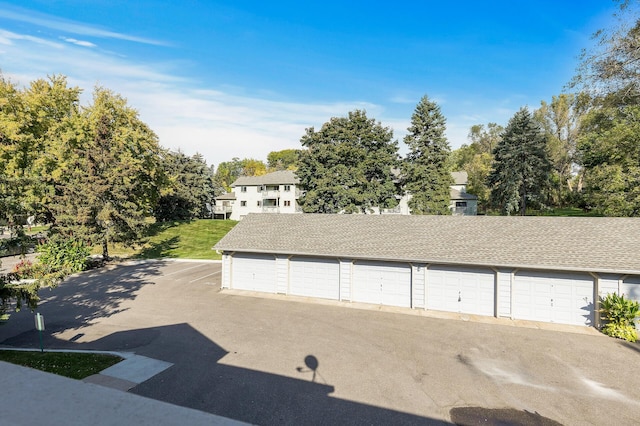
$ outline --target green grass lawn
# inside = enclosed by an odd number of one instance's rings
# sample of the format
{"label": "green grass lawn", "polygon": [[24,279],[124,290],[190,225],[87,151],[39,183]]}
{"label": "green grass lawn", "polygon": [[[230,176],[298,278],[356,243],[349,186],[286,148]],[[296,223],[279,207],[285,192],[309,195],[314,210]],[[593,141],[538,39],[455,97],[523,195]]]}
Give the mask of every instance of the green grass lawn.
{"label": "green grass lawn", "polygon": [[27,235],[33,235],[39,233],[45,232],[46,233],[49,229],[49,225],[35,225],[37,226],[32,226],[30,230],[26,227],[24,228]]}
{"label": "green grass lawn", "polygon": [[[603,216],[592,211],[588,211],[577,207],[567,207],[565,208],[560,208],[543,210],[527,209],[526,216],[544,216],[567,217],[599,217]],[[503,214],[499,211],[495,210],[491,210],[484,213],[485,215],[490,216],[499,216]]]}
{"label": "green grass lawn", "polygon": [[566,208],[560,208],[542,211],[538,211],[532,210],[531,212],[527,211],[527,215],[538,216],[549,216],[572,217],[595,217],[602,216],[590,211],[586,211],[582,209],[575,207],[568,207]]}
{"label": "green grass lawn", "polygon": [[[127,257],[142,259],[165,258],[212,259],[218,260],[222,257],[211,248],[238,223],[236,221],[226,220],[218,220],[200,219],[202,220],[162,222],[151,224],[147,234],[146,241],[141,245],[133,248],[115,244],[109,246],[110,256]],[[96,247],[93,252],[101,254],[101,247]]]}
{"label": "green grass lawn", "polygon": [[74,353],[27,351],[0,350],[0,361],[3,361],[32,368],[75,379],[82,379],[97,373],[121,361],[121,357],[107,354],[85,353]]}

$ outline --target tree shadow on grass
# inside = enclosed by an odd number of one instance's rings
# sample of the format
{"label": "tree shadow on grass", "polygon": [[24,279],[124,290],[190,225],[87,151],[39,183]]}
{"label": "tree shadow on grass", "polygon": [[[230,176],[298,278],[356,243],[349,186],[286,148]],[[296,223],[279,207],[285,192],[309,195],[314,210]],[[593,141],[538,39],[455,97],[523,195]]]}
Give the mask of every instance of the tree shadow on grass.
{"label": "tree shadow on grass", "polygon": [[148,226],[145,233],[145,237],[153,237],[166,230],[183,224],[187,224],[193,222],[193,220],[186,220],[182,221],[166,221],[153,223]]}
{"label": "tree shadow on grass", "polygon": [[139,259],[148,259],[168,257],[172,257],[172,250],[179,248],[180,236],[175,236],[159,242],[147,242],[148,245],[143,248],[134,258]]}

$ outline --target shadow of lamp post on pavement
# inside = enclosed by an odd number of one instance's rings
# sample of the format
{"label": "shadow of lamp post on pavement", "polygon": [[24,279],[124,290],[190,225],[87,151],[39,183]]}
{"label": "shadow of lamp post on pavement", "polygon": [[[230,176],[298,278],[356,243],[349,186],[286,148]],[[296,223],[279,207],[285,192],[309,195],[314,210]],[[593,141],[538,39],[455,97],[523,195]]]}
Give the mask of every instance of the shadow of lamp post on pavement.
{"label": "shadow of lamp post on pavement", "polygon": [[311,355],[307,355],[304,360],[305,366],[309,369],[305,370],[303,367],[298,367],[295,369],[299,372],[304,373],[309,372],[313,372],[312,382],[316,382],[316,375],[320,376],[320,377],[326,385],[326,381],[318,372],[319,361],[315,356]]}

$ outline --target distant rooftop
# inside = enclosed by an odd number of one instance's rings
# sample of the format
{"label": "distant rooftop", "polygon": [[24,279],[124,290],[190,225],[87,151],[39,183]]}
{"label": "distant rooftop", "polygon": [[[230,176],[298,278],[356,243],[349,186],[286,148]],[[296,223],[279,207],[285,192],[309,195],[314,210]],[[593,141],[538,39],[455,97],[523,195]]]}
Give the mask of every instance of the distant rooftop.
{"label": "distant rooftop", "polygon": [[235,194],[235,192],[232,192],[228,193],[222,194],[214,198],[217,200],[234,200],[236,199]]}
{"label": "distant rooftop", "polygon": [[450,199],[453,200],[476,200],[479,198],[475,195],[464,192],[451,188],[450,191]]}
{"label": "distant rooftop", "polygon": [[466,171],[459,171],[455,172],[451,173],[455,185],[466,185],[468,182],[468,175]]}
{"label": "distant rooftop", "polygon": [[239,178],[231,184],[231,187],[244,186],[267,185],[292,184],[299,184],[299,180],[293,171],[287,170],[282,171],[278,171],[259,176],[244,176]]}

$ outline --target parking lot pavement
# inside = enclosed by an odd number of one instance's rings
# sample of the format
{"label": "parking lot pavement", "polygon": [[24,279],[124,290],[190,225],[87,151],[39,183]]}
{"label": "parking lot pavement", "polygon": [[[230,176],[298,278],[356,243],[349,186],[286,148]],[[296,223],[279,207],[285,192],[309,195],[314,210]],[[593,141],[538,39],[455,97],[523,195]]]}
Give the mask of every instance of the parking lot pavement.
{"label": "parking lot pavement", "polygon": [[[54,291],[44,291],[40,310],[46,317],[45,347],[127,351],[174,364],[168,369],[131,389],[132,393],[256,424],[442,424],[476,415],[495,420],[521,418],[532,424],[635,424],[640,410],[640,377],[632,372],[640,357],[640,345],[630,344],[598,334],[581,334],[480,322],[427,317],[382,309],[354,309],[337,304],[306,301],[284,297],[264,297],[220,290],[220,263],[158,261],[119,266],[75,276]],[[37,346],[32,313],[19,312],[0,331],[0,345]]]}

